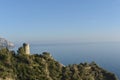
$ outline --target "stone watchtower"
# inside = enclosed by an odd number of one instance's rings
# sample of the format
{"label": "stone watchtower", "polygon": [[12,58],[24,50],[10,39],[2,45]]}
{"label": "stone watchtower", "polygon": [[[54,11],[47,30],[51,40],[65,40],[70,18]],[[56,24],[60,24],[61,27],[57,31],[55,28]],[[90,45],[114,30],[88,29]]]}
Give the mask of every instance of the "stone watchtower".
{"label": "stone watchtower", "polygon": [[25,43],[24,42],[23,47],[26,55],[27,53],[29,56],[30,52],[30,49],[29,44]]}

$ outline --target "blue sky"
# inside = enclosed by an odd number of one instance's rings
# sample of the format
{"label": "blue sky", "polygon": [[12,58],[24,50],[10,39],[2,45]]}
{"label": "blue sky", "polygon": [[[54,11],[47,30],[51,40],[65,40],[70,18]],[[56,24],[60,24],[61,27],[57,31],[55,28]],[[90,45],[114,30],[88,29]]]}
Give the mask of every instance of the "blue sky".
{"label": "blue sky", "polygon": [[120,41],[120,1],[118,0],[0,0],[0,36],[5,38],[13,42],[27,42],[52,43],[68,43],[87,42],[103,42]]}

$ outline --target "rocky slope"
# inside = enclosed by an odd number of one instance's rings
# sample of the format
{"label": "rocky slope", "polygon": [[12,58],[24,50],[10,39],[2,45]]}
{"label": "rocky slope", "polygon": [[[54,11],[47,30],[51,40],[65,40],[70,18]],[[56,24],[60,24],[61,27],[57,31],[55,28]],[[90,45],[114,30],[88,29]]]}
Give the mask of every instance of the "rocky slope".
{"label": "rocky slope", "polygon": [[0,50],[0,80],[117,80],[116,76],[114,74],[107,71],[100,67],[95,63],[94,62],[90,63],[86,63],[74,64],[66,66],[65,66],[61,64],[57,61],[53,59],[53,58],[49,53],[45,52],[42,54],[27,55],[22,52],[22,50],[17,53],[16,53],[13,51],[9,51],[9,50],[5,48]]}

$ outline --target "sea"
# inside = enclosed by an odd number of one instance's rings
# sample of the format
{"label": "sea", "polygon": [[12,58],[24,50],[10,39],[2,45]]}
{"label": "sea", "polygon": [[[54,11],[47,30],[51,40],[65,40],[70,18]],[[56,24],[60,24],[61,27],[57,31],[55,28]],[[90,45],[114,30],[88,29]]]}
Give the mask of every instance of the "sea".
{"label": "sea", "polygon": [[[95,62],[101,67],[105,69],[106,70],[107,70],[116,74],[119,79],[120,79],[120,42],[102,42],[100,43],[70,43],[58,44],[60,43],[56,44],[30,44],[31,54],[42,54],[43,52],[47,52],[51,53],[51,54],[54,58],[56,60],[64,65],[75,64],[83,63],[86,62],[90,63],[94,61]],[[17,45],[16,49],[20,46],[22,45]]]}

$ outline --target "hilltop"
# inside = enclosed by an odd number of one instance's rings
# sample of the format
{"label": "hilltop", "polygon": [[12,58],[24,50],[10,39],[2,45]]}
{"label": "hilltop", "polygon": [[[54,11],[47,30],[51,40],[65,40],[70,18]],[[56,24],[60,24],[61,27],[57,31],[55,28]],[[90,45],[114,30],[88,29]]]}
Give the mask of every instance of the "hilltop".
{"label": "hilltop", "polygon": [[48,52],[44,52],[41,54],[25,54],[24,48],[21,47],[16,54],[14,51],[10,51],[9,49],[5,48],[0,50],[0,80],[118,80],[114,74],[105,70],[97,65],[95,62],[89,63],[72,64],[67,66],[65,66],[60,63],[53,58]]}

